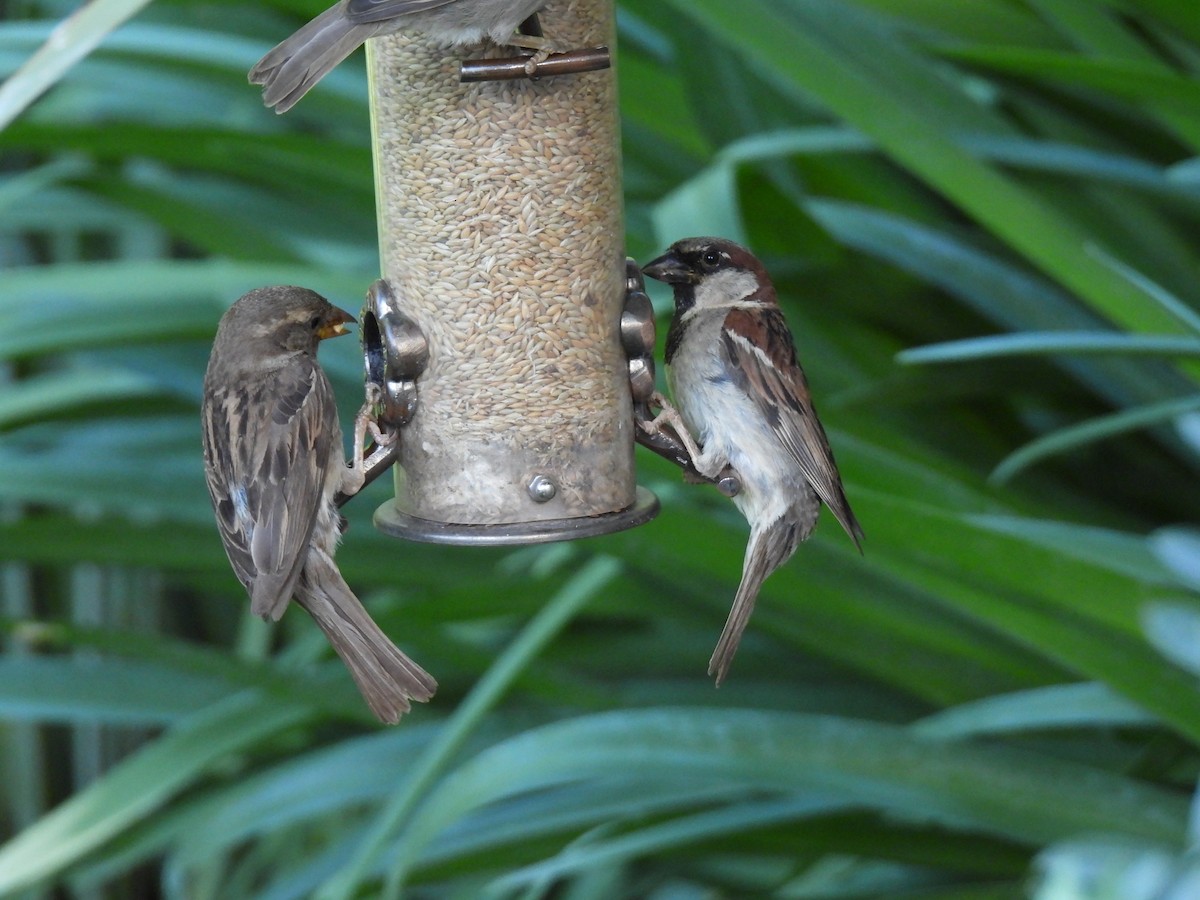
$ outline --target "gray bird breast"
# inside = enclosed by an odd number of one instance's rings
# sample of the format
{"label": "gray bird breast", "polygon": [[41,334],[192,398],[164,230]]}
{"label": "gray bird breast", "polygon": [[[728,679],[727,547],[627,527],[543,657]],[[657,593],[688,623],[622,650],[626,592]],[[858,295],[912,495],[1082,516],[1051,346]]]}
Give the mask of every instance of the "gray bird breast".
{"label": "gray bird breast", "polygon": [[[457,69],[463,57],[516,55],[510,47],[452,51],[404,33],[373,39],[369,47],[383,271],[405,312],[419,323],[429,342],[429,365],[418,381],[418,410],[403,434],[396,506],[403,514],[440,522],[486,525],[602,515],[629,508],[636,501],[628,372],[617,333],[624,293],[624,245],[615,78],[613,70],[539,80],[460,84]],[[563,49],[614,44],[613,0],[553,0],[541,12],[547,38]]]}

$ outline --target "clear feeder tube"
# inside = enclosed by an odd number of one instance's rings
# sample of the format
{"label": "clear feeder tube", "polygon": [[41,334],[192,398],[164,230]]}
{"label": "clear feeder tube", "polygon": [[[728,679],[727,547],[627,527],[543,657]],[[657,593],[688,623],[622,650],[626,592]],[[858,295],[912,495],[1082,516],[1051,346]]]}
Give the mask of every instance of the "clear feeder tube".
{"label": "clear feeder tube", "polygon": [[[402,430],[395,498],[375,514],[382,530],[421,540],[520,542],[614,531],[650,518],[635,483],[629,371],[619,332],[626,277],[615,69],[539,79],[461,83],[458,65],[467,56],[513,56],[512,48],[453,49],[403,32],[368,42],[382,268],[398,307],[419,326],[428,343],[428,363],[417,382],[417,412]],[[547,39],[557,50],[615,45],[613,0],[550,0],[540,15]]]}

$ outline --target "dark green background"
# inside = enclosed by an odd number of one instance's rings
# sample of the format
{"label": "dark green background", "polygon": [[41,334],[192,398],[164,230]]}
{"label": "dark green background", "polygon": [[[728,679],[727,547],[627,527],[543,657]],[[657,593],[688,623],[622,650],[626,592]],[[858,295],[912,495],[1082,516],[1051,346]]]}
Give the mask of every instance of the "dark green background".
{"label": "dark green background", "polygon": [[[866,540],[861,558],[831,519],[766,586],[729,682],[717,692],[703,672],[737,582],[746,526],[716,491],[685,485],[664,462],[639,453],[640,480],[664,500],[660,518],[633,533],[513,552],[443,548],[391,542],[368,523],[387,486],[352,504],[341,568],[388,632],[440,679],[439,695],[392,730],[377,729],[315,627],[298,612],[271,628],[253,619],[222,552],[201,479],[197,410],[202,370],[218,315],[243,291],[268,283],[303,283],[354,309],[377,271],[365,76],[357,55],[283,118],[264,110],[244,71],[320,4],[160,2],[142,11],[0,133],[0,566],[5,628],[0,663],[0,835],[0,893],[56,887],[79,896],[265,897],[378,896],[384,883],[418,897],[706,897],[1137,898],[1192,877],[1187,819],[1200,751],[1200,535],[1196,530],[1200,441],[1200,9],[1190,0],[631,0],[621,3],[619,48],[629,252],[643,260],[686,233],[714,232],[748,241],[773,271]],[[30,58],[71,3],[9,3],[0,30],[0,75]],[[352,340],[322,349],[348,416],[362,375]]]}

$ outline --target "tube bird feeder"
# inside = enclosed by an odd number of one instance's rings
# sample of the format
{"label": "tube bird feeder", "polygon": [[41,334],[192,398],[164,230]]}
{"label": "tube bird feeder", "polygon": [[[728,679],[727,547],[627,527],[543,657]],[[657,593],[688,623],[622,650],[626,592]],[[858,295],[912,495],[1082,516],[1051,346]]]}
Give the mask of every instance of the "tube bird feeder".
{"label": "tube bird feeder", "polygon": [[[657,499],[635,484],[629,356],[622,344],[622,317],[627,289],[616,81],[613,69],[532,79],[514,76],[512,61],[496,60],[503,80],[462,80],[460,66],[468,54],[401,32],[368,42],[382,280],[370,294],[364,316],[368,376],[392,395],[392,416],[402,420],[394,497],[374,515],[377,528],[401,538],[448,543],[526,543],[607,533],[648,521],[657,511]],[[550,0],[539,16],[554,49],[611,47],[615,38],[613,0]],[[483,56],[512,55],[509,48],[490,48]]]}

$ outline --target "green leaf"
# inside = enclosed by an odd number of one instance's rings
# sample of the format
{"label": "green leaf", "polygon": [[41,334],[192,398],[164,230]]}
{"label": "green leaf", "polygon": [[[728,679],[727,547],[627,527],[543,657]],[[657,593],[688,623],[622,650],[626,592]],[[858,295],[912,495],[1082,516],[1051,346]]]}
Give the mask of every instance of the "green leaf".
{"label": "green leaf", "polygon": [[1001,357],[1052,354],[1092,354],[1107,353],[1125,355],[1200,356],[1200,339],[1169,336],[1147,336],[1112,333],[1036,332],[973,338],[905,350],[896,355],[897,361],[906,364],[924,364],[968,361]]}
{"label": "green leaf", "polygon": [[67,371],[51,373],[24,380],[15,386],[9,386],[0,397],[0,429],[10,427],[15,423],[60,415],[67,410],[94,406],[110,401],[146,399],[163,393],[162,387],[152,379],[129,371],[113,370],[87,370],[79,368]]}
{"label": "green leaf", "polygon": [[1178,578],[1180,582],[1193,590],[1200,591],[1200,531],[1192,527],[1168,527],[1159,530],[1152,534],[1149,541],[1150,548],[1159,560]]}
{"label": "green leaf", "polygon": [[[1114,281],[1109,270],[1086,253],[1087,236],[1079,227],[1037,196],[962,150],[939,126],[940,115],[918,96],[918,79],[902,80],[884,67],[883,50],[871,34],[851,30],[844,8],[832,0],[820,0],[779,8],[762,0],[745,0],[734,8],[718,0],[669,0],[679,13],[698,22],[732,51],[749,55],[770,68],[780,83],[819,98],[834,113],[876,141],[882,150],[1065,286],[1081,295],[1101,314],[1134,331],[1180,332],[1179,325],[1123,282]],[[1188,97],[1200,90],[1192,84]],[[1173,83],[1183,91],[1181,77]]]}
{"label": "green leaf", "polygon": [[736,241],[746,242],[739,206],[735,169],[728,165],[719,165],[704,169],[700,175],[675,190],[656,205],[653,216],[658,243],[666,247],[682,235],[697,234],[725,235]]}
{"label": "green leaf", "polygon": [[1200,409],[1200,396],[1191,396],[1124,410],[1052,432],[1030,442],[1001,461],[992,472],[991,479],[996,483],[1004,483],[1035,464],[1053,456],[1066,454],[1113,437],[1172,421],[1185,414]]}
{"label": "green leaf", "polygon": [[1085,830],[1113,831],[1178,845],[1183,838],[1187,800],[1098,770],[1017,751],[923,740],[900,728],[837,718],[727,709],[651,710],[612,712],[563,722],[528,731],[473,758],[445,780],[410,821],[405,842],[414,848],[425,844],[466,811],[522,794],[573,781],[617,776],[630,771],[684,782],[729,784],[768,795],[828,798],[832,796],[905,819],[971,827],[1025,841],[1064,838]]}
{"label": "green leaf", "polygon": [[182,337],[210,337],[222,312],[243,292],[268,284],[300,284],[334,297],[357,297],[367,280],[294,266],[234,263],[217,260],[202,262],[167,261],[159,262],[139,261],[105,264],[60,265],[51,269],[31,268],[6,272],[4,293],[0,300],[0,357],[8,359],[52,351]]}
{"label": "green leaf", "polygon": [[1148,639],[1165,657],[1193,674],[1200,676],[1200,611],[1187,606],[1159,602],[1147,604],[1142,611],[1142,622]]}
{"label": "green leaf", "polygon": [[1113,693],[1106,685],[1092,682],[1057,686],[991,697],[945,710],[914,724],[913,731],[924,737],[943,739],[959,739],[991,734],[1001,734],[1046,728],[1150,726],[1157,720],[1136,705]]}
{"label": "green leaf", "polygon": [[63,722],[100,722],[122,724],[163,724],[182,719],[198,708],[213,702],[228,692],[228,684],[166,666],[116,659],[39,658],[41,657],[0,657],[0,715],[13,720],[47,720]]}
{"label": "green leaf", "polygon": [[[481,719],[508,689],[512,682],[537,654],[595,594],[616,575],[621,565],[612,558],[597,557],[589,562],[525,628],[474,687],[435,742],[428,747],[407,779],[392,796],[353,858],[337,876],[322,886],[318,896],[335,897],[352,895],[375,857],[393,833],[408,816],[470,733],[478,727]],[[393,860],[388,892],[398,892],[405,876],[408,857],[403,850]]]}
{"label": "green leaf", "polygon": [[73,863],[166,802],[193,783],[218,760],[295,724],[307,716],[307,709],[264,698],[251,692],[242,694],[198,712],[110,771],[105,777],[65,801],[36,823],[0,847],[0,894],[31,888]]}
{"label": "green leaf", "polygon": [[[1008,262],[987,253],[956,237],[948,228],[944,231],[900,217],[855,204],[814,201],[807,206],[817,221],[846,243],[887,261],[954,294],[975,311],[1002,326],[1035,331],[1070,330],[1095,331],[1105,326],[1102,320],[1082,308],[1067,295],[1040,278]],[[1114,403],[1127,402],[1131,396],[1148,401],[1162,397],[1164,392],[1188,389],[1188,380],[1114,357],[1110,359],[1065,360],[1063,364],[1075,377]]]}
{"label": "green leaf", "polygon": [[1036,49],[1014,48],[961,47],[945,51],[949,57],[1009,73],[1045,78],[1114,95],[1133,102],[1145,102],[1172,114],[1171,120],[1195,148],[1200,137],[1194,115],[1200,97],[1200,86],[1192,79],[1172,71],[1152,60],[1143,60],[1085,57],[1074,54]]}
{"label": "green leaf", "polygon": [[740,832],[765,828],[842,810],[850,804],[818,795],[733,804],[714,810],[675,818],[662,824],[648,826],[614,838],[595,837],[570,846],[549,860],[513,871],[491,883],[488,888],[495,896],[503,895],[522,887],[531,888],[594,869],[624,865],[648,855],[711,839],[728,840]]}
{"label": "green leaf", "polygon": [[1143,841],[1125,840],[1114,836],[1101,838],[1083,838],[1057,844],[1040,854],[1035,863],[1036,878],[1031,896],[1036,900],[1152,900],[1161,897],[1188,897],[1200,883],[1200,873],[1194,865],[1187,866],[1172,849]]}
{"label": "green leaf", "polygon": [[0,130],[13,121],[27,106],[59,80],[68,69],[95,48],[109,33],[145,7],[150,0],[91,0],[57,26],[47,43],[18,70],[0,85]]}

